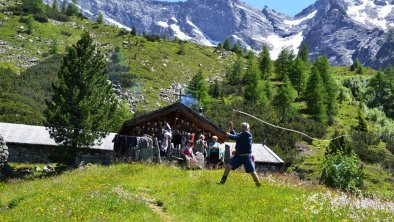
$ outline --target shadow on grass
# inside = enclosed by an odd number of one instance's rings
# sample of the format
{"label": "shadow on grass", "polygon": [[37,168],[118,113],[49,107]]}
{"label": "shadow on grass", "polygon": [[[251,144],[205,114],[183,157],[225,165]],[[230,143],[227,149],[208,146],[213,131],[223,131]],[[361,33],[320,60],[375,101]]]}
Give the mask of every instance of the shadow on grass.
{"label": "shadow on grass", "polygon": [[38,165],[30,164],[7,164],[4,170],[4,178],[0,182],[4,182],[6,183],[20,180],[25,181],[29,180],[42,179],[57,176],[67,171],[72,170],[69,165],[59,164],[55,164],[55,166],[47,165],[41,168],[42,164],[36,164]]}

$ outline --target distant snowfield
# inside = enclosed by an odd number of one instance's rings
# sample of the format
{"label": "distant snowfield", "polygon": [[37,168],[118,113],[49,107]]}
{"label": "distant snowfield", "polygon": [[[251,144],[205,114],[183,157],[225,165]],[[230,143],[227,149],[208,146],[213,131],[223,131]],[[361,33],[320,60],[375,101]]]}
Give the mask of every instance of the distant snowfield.
{"label": "distant snowfield", "polygon": [[131,28],[124,25],[110,18],[106,17],[105,18],[105,19],[109,24],[114,25],[120,28],[122,28],[128,31],[131,31]]}
{"label": "distant snowfield", "polygon": [[[361,4],[357,5],[350,5],[347,10],[347,14],[355,21],[362,24],[366,25],[370,27],[375,27],[380,28],[386,31],[390,28],[394,26],[394,24],[387,22],[386,17],[392,13],[394,9],[394,5],[391,5],[387,0],[385,6],[375,5],[374,1],[366,0],[360,0]],[[369,16],[370,12],[375,12],[376,17]]]}
{"label": "distant snowfield", "polygon": [[284,24],[288,25],[293,26],[299,25],[305,21],[311,19],[316,16],[317,10],[315,10],[315,11],[304,17],[296,20],[284,20]]}
{"label": "distant snowfield", "polygon": [[298,34],[284,38],[277,35],[271,35],[266,38],[266,41],[270,43],[272,47],[270,52],[271,56],[272,59],[276,60],[278,57],[281,51],[285,48],[289,50],[293,50],[296,55],[298,52],[298,48],[301,44],[303,40],[304,37],[302,32],[298,33]]}

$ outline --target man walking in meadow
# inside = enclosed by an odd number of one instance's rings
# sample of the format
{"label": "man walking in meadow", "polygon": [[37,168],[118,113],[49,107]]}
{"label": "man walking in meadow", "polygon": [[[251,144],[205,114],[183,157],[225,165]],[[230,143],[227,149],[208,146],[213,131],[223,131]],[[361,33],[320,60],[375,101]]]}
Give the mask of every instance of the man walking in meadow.
{"label": "man walking in meadow", "polygon": [[226,181],[228,176],[231,169],[235,170],[242,165],[244,165],[245,171],[251,175],[257,187],[261,186],[258,176],[256,172],[254,163],[252,155],[252,135],[249,130],[250,127],[249,124],[245,122],[241,124],[241,132],[237,134],[234,130],[231,122],[229,128],[230,133],[227,131],[227,136],[231,139],[236,140],[236,144],[235,146],[236,152],[234,156],[230,160],[227,164],[224,173],[220,182],[220,184],[224,184]]}

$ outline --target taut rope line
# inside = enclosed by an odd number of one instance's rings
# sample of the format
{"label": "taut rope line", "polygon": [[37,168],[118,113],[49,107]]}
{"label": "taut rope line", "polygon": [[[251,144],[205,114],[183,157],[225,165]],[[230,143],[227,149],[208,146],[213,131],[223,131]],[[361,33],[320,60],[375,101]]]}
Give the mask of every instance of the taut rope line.
{"label": "taut rope line", "polygon": [[272,127],[287,131],[288,131],[300,134],[304,136],[313,140],[325,142],[330,142],[330,141],[338,139],[343,137],[347,137],[350,135],[344,135],[340,136],[327,140],[323,140],[316,138],[310,136],[302,132],[295,130],[282,127],[274,125],[274,124],[269,123],[254,116],[250,114],[240,111],[233,109],[233,113],[235,112],[248,116],[261,122]]}

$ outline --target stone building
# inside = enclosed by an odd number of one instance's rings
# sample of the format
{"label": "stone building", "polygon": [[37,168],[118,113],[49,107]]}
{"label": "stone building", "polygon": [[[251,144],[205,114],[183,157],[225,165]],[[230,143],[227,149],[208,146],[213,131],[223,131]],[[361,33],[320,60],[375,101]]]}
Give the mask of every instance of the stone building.
{"label": "stone building", "polygon": [[[3,137],[8,147],[9,153],[8,162],[35,163],[46,163],[50,162],[49,155],[53,149],[58,148],[58,144],[51,138],[49,133],[45,127],[20,124],[0,123],[0,133]],[[90,149],[81,149],[78,154],[76,161],[110,163],[113,158],[113,139],[116,134],[111,133],[99,143],[98,142]]]}

